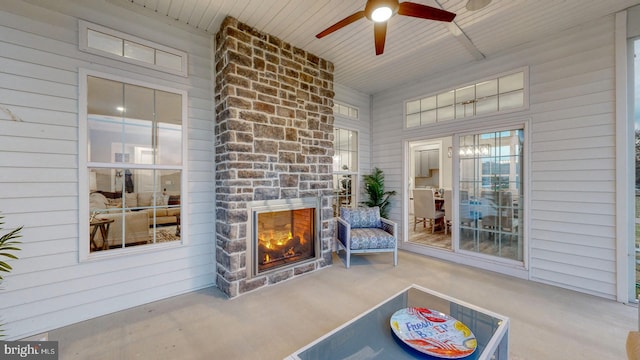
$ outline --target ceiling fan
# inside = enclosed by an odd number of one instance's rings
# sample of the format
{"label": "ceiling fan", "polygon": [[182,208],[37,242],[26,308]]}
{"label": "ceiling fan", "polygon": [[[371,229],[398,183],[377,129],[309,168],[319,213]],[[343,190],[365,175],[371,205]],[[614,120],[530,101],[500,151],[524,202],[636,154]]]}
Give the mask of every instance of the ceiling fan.
{"label": "ceiling fan", "polygon": [[386,36],[387,20],[396,14],[413,17],[431,20],[450,22],[455,18],[456,14],[440,9],[420,4],[409,2],[403,2],[401,3],[397,0],[367,0],[364,10],[359,11],[343,19],[316,35],[318,39],[322,38],[364,17],[374,22],[374,34],[376,55],[383,54]]}

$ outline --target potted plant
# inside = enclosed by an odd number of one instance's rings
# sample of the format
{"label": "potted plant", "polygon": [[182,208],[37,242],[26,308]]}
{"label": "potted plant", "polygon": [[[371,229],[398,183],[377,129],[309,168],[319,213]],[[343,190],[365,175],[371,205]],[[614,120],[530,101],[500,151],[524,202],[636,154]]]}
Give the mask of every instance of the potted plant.
{"label": "potted plant", "polygon": [[[21,226],[5,234],[0,237],[0,257],[15,259],[19,259],[9,251],[17,251],[21,250],[15,246],[21,242],[16,241],[14,240],[22,236],[19,234],[23,227]],[[0,272],[11,272],[12,268],[9,264],[5,262],[0,259]],[[5,217],[0,216],[0,226],[5,223],[1,220]],[[0,273],[0,283],[3,279],[2,274]],[[2,230],[1,226],[0,230]]]}
{"label": "potted plant", "polygon": [[[10,252],[14,251],[18,251],[20,250],[16,245],[20,243],[20,242],[14,240],[22,236],[19,234],[23,227],[21,226],[1,236],[0,237],[0,284],[4,278],[3,278],[1,273],[4,272],[8,273],[13,269],[9,264],[1,260],[4,258],[17,259],[17,256],[16,256]],[[2,324],[0,322],[0,338],[4,337],[1,327]],[[2,222],[3,216],[0,216],[0,226],[4,224],[4,222]],[[2,230],[1,226],[0,230]]]}
{"label": "potted plant", "polygon": [[370,175],[364,175],[363,179],[365,190],[369,197],[368,201],[363,202],[363,204],[369,207],[373,207],[378,206],[380,209],[380,216],[384,218],[388,218],[388,207],[390,203],[390,196],[396,195],[396,191],[385,191],[384,186],[384,175],[382,170],[376,167],[375,167]]}

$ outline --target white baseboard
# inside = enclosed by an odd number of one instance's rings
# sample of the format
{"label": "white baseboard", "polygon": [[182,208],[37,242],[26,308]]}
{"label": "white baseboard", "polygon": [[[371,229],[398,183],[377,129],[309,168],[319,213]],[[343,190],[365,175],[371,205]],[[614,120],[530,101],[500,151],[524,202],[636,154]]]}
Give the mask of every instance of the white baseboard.
{"label": "white baseboard", "polygon": [[48,341],[48,332],[44,333],[38,334],[25,338],[21,339],[21,341]]}

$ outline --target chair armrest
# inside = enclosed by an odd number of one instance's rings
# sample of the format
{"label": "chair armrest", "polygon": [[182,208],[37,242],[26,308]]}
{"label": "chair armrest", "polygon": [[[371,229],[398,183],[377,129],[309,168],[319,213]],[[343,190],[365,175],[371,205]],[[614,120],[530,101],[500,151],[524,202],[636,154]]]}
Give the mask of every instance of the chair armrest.
{"label": "chair armrest", "polygon": [[386,232],[396,237],[397,231],[397,224],[394,222],[390,220],[383,218],[381,218],[381,228]]}
{"label": "chair armrest", "polygon": [[349,242],[351,225],[341,218],[337,216],[336,220],[337,228],[336,236],[339,241],[344,245],[347,246]]}

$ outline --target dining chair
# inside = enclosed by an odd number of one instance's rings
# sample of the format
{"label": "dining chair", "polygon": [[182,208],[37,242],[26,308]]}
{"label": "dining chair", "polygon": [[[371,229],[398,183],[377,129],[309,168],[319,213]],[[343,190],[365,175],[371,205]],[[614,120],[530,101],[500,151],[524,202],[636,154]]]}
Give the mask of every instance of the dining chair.
{"label": "dining chair", "polygon": [[445,235],[447,234],[447,230],[451,227],[452,223],[452,190],[448,189],[444,189],[444,205],[443,203],[444,210],[444,231]]}
{"label": "dining chair", "polygon": [[498,200],[496,195],[497,193],[497,191],[487,190],[482,190],[481,193],[480,197],[487,200],[492,203],[497,203],[497,199]]}
{"label": "dining chair", "polygon": [[423,228],[426,228],[427,220],[430,224],[432,233],[435,232],[436,221],[444,217],[445,213],[440,210],[436,210],[436,203],[433,189],[413,189],[414,207],[414,230],[415,232],[417,223],[423,223]]}
{"label": "dining chair", "polygon": [[509,239],[510,245],[514,239],[514,235],[517,230],[517,222],[514,218],[512,195],[512,193],[507,191],[498,191],[496,197],[497,203],[493,205],[492,213],[482,217],[482,228],[489,230],[485,233],[494,240],[494,246],[498,246],[498,251],[501,251],[503,239]]}
{"label": "dining chair", "polygon": [[494,229],[500,231],[505,231],[514,232],[517,224],[514,220],[513,213],[513,208],[512,193],[507,191],[501,191],[496,193],[495,197],[497,201],[492,205],[493,209],[492,213],[487,215],[482,218],[482,224],[484,228]]}

